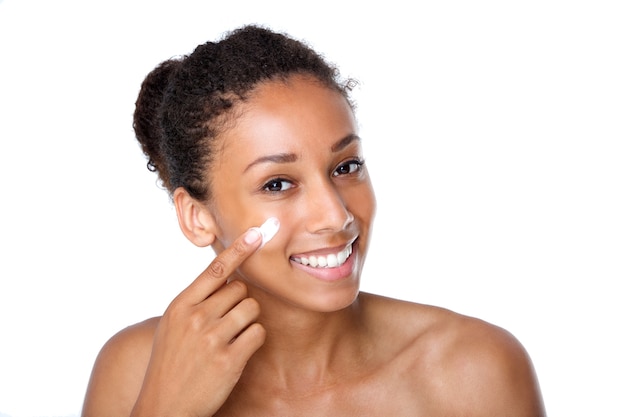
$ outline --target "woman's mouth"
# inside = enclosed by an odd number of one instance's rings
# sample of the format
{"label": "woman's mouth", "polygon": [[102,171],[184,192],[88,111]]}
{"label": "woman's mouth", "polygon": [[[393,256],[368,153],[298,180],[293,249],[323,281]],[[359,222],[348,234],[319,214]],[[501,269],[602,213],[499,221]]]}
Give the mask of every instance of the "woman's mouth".
{"label": "woman's mouth", "polygon": [[316,255],[297,257],[290,258],[295,262],[307,266],[315,268],[334,268],[343,265],[352,253],[352,241],[345,248],[337,252],[326,255]]}

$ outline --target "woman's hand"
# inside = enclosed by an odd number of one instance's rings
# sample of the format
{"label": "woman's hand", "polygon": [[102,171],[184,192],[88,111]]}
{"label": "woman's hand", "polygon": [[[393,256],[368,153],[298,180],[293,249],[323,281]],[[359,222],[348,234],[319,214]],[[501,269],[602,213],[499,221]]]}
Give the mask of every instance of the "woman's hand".
{"label": "woman's hand", "polygon": [[249,257],[261,245],[261,235],[257,229],[250,229],[216,257],[206,270],[172,301],[162,318],[156,331],[152,353],[139,397],[133,410],[132,416],[211,416],[222,406],[240,377],[247,362],[252,355],[265,341],[265,331],[261,325],[255,322],[259,315],[259,305],[254,299],[248,298],[246,285],[239,280],[227,281],[243,261]]}

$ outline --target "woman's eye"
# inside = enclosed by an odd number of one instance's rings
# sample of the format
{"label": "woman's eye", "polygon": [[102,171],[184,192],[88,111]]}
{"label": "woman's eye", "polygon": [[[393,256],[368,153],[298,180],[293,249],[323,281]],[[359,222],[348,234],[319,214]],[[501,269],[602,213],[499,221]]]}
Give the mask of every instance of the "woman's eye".
{"label": "woman's eye", "polygon": [[333,172],[333,176],[347,175],[356,172],[360,171],[364,161],[356,160],[351,160],[337,167],[337,169]]}
{"label": "woman's eye", "polygon": [[273,179],[264,184],[263,189],[264,191],[273,192],[279,192],[284,191],[293,187],[293,185],[289,180],[284,179],[276,178],[278,179]]}

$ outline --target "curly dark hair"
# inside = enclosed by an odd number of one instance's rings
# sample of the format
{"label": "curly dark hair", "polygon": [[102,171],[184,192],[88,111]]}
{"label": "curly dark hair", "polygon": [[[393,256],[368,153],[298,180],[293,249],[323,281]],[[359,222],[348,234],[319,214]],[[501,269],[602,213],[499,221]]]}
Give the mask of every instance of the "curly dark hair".
{"label": "curly dark hair", "polygon": [[342,94],[351,106],[349,92],[354,84],[354,80],[340,80],[338,70],[306,44],[281,33],[277,33],[260,26],[248,25],[228,33],[219,41],[201,44],[189,55],[163,62],[150,72],[143,82],[136,102],[133,123],[136,136],[148,161],[148,169],[157,172],[163,185],[171,195],[176,188],[183,187],[193,197],[201,201],[208,201],[210,197],[210,179],[206,178],[209,165],[212,160],[214,140],[236,116],[236,104],[245,101],[256,86],[263,81],[287,79],[291,75],[302,74],[312,76],[324,85]]}

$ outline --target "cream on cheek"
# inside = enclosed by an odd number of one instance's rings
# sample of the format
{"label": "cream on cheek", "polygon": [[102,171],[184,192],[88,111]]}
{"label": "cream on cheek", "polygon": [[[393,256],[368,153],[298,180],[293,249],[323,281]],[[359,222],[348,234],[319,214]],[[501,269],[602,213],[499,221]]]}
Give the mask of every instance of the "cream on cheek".
{"label": "cream on cheek", "polygon": [[259,249],[261,248],[275,236],[278,231],[280,227],[280,221],[275,217],[269,217],[261,226],[253,228],[258,230],[262,237],[262,241],[261,245]]}
{"label": "cream on cheek", "polygon": [[[247,230],[252,229],[258,230],[262,238],[262,242],[259,250],[272,239],[278,232],[281,224],[277,216],[260,214],[242,213],[232,210],[230,215],[226,216],[220,215],[216,217],[219,231],[217,234],[217,242],[221,250],[231,245],[239,237],[244,234]],[[255,220],[250,221],[249,218],[254,218]],[[258,219],[264,219],[259,221]]]}

